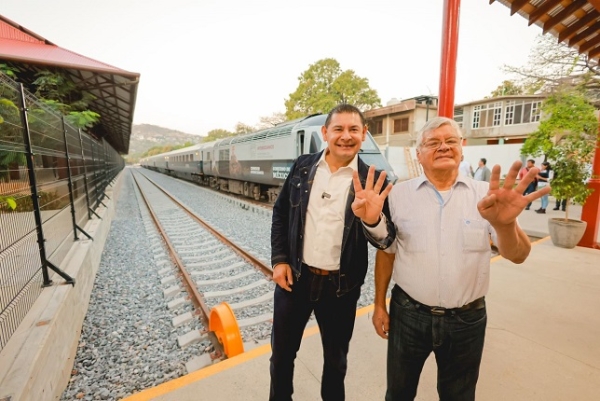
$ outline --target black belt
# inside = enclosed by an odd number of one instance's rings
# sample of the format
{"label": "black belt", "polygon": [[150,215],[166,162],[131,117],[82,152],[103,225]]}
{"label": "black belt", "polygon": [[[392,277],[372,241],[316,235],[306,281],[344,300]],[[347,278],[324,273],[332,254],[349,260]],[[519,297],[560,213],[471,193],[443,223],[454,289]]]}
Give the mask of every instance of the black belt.
{"label": "black belt", "polygon": [[321,269],[307,265],[303,263],[304,266],[311,272],[316,275],[322,276],[326,276],[332,274],[339,274],[339,270],[327,270]]}
{"label": "black belt", "polygon": [[437,306],[432,307],[421,303],[413,299],[404,291],[397,285],[395,285],[395,289],[408,299],[409,302],[414,305],[417,309],[421,309],[433,315],[438,316],[442,316],[463,312],[469,310],[477,310],[485,308],[485,298],[483,297],[477,299],[469,303],[457,308],[445,308]]}

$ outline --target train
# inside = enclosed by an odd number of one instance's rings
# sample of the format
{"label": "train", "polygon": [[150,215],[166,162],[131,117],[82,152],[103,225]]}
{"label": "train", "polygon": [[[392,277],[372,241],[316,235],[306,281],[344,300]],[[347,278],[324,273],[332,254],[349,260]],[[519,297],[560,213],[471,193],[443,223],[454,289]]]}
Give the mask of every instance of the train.
{"label": "train", "polygon": [[[294,120],[281,123],[273,127],[250,133],[199,144],[165,153],[144,158],[139,161],[142,167],[194,182],[226,192],[239,195],[259,201],[274,203],[295,159],[302,154],[313,153],[322,150],[326,145],[321,133],[321,128],[327,119],[327,114],[316,114]],[[369,132],[358,154],[364,162],[386,172],[389,180],[394,183],[398,180],[396,175]]]}

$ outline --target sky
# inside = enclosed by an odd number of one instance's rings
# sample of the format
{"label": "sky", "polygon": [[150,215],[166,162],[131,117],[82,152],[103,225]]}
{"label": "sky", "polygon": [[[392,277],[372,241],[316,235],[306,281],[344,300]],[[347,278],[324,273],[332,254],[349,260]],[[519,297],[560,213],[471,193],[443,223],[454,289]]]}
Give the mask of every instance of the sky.
{"label": "sky", "polygon": [[[325,58],[336,58],[342,70],[352,70],[378,92],[384,106],[392,98],[405,99],[423,95],[438,95],[441,46],[443,0],[305,0],[301,1],[259,0],[0,0],[0,14],[59,46],[121,69],[141,73],[134,116],[134,124],[152,124],[202,136],[212,129],[234,130],[237,122],[255,126],[262,117],[285,111],[285,100],[298,88],[298,78],[312,64]],[[510,77],[502,69],[503,65],[521,66],[525,64],[541,28],[527,25],[527,21],[498,2],[489,5],[489,0],[461,0],[455,105],[481,99]]]}

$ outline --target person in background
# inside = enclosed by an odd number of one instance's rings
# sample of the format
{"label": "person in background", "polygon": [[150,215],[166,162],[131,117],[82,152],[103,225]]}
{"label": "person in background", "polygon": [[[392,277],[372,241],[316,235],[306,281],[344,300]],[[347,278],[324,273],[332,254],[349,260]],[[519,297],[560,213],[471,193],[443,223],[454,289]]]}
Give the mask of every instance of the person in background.
{"label": "person in background", "polygon": [[[537,189],[543,188],[549,185],[550,173],[550,164],[546,161],[541,164],[541,169],[536,177],[538,181]],[[545,195],[541,197],[541,205],[540,209],[535,210],[536,213],[545,214],[546,213],[546,209],[548,205],[548,199],[549,195],[545,193]]]}
{"label": "person in background", "polygon": [[459,174],[461,174],[464,176],[469,177],[473,177],[473,171],[471,166],[469,162],[465,160],[464,159],[464,154],[461,158],[461,161],[459,167]]}
{"label": "person in background", "polygon": [[[489,241],[491,235],[501,256],[515,263],[523,263],[532,248],[529,239],[517,222],[517,217],[528,203],[550,192],[548,187],[524,196],[524,190],[537,174],[538,168],[532,168],[515,187],[521,161],[514,162],[500,187],[500,165],[493,166],[490,182],[471,180],[459,174],[459,166],[462,155],[460,129],[453,119],[436,117],[429,120],[416,136],[417,157],[425,172],[419,177],[395,184],[388,198],[392,221],[396,231],[395,243],[385,251],[377,250],[375,269],[375,302],[372,320],[377,334],[388,341],[386,401],[415,399],[422,368],[431,351],[436,356],[439,400],[475,400],[475,391],[482,356],[487,318],[485,296],[489,287],[491,249]],[[384,224],[367,230],[376,238],[387,238]],[[392,276],[394,280],[389,315],[386,306],[386,294]]]}
{"label": "person in background", "polygon": [[479,160],[478,167],[474,174],[474,179],[479,181],[483,181],[490,182],[491,172],[487,166],[486,167],[487,162],[486,158],[482,158]]}
{"label": "person in background", "polygon": [[[347,369],[347,355],[354,326],[357,304],[368,268],[367,239],[380,249],[391,245],[396,233],[391,222],[386,198],[393,186],[387,182],[385,172],[375,172],[375,168],[364,163],[358,154],[367,132],[365,119],[360,110],[353,106],[342,103],[329,113],[321,132],[327,148],[319,153],[299,156],[292,167],[273,208],[271,235],[273,278],[275,284],[270,366],[270,400],[292,400],[294,363],[306,325],[313,310],[320,330],[324,361],[321,383],[321,396],[323,400],[345,400],[344,382]],[[368,237],[364,227],[383,225],[383,231],[389,230],[389,236],[378,241]]]}
{"label": "person in background", "polygon": [[[535,167],[535,160],[531,159],[527,159],[526,166],[521,169],[518,176],[519,180],[522,180],[528,173],[531,169]],[[537,187],[537,179],[532,180],[529,184],[522,195],[527,195],[532,193],[536,191]],[[530,210],[531,204],[530,202],[524,210]]]}

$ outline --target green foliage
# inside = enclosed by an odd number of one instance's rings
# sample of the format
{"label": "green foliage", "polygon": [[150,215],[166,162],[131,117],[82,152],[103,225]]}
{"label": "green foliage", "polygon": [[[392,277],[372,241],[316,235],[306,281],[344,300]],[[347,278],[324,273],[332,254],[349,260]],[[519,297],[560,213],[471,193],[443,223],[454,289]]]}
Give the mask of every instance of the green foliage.
{"label": "green foliage", "polygon": [[[556,172],[556,178],[551,181],[552,190],[551,194],[559,199],[571,199],[578,203],[583,204],[592,192],[585,183],[590,177],[589,167],[592,161],[595,146],[598,136],[598,122],[594,113],[595,109],[588,101],[582,88],[563,88],[548,97],[542,104],[542,111],[545,118],[541,122],[537,130],[528,137],[521,151],[524,156],[530,155],[535,156],[545,155]],[[564,219],[568,219],[568,210]]]}
{"label": "green foliage", "polygon": [[223,129],[215,129],[210,131],[209,131],[207,135],[203,140],[204,143],[213,141],[227,137],[233,136],[236,135],[236,134]]}
{"label": "green foliage", "polygon": [[381,106],[381,101],[375,90],[370,88],[367,79],[359,77],[351,70],[342,71],[339,64],[335,59],[329,58],[320,60],[313,64],[298,77],[299,83],[297,88],[285,102],[287,119],[294,119],[302,117],[308,114],[323,113],[328,113],[332,108],[341,103],[347,103],[352,104],[362,110],[367,110]]}
{"label": "green foliage", "polygon": [[191,142],[185,142],[184,144],[176,145],[170,145],[156,146],[149,149],[141,154],[140,158],[143,158],[160,154],[187,147],[193,146],[195,144]]}
{"label": "green foliage", "polygon": [[0,73],[2,73],[15,80],[17,76],[16,73],[20,72],[20,71],[17,67],[10,65],[6,63],[0,63]]}
{"label": "green foliage", "polygon": [[74,126],[78,128],[91,128],[101,119],[99,114],[89,110],[85,110],[83,111],[72,111],[66,116],[66,120]]}
{"label": "green foliage", "polygon": [[14,198],[10,197],[8,197],[0,196],[0,207],[5,206],[12,210],[14,210],[17,206],[16,202],[15,202]]}
{"label": "green foliage", "polygon": [[489,97],[493,98],[496,97],[516,95],[521,95],[525,94],[525,89],[521,86],[510,80],[504,80],[501,85],[498,86],[495,90],[491,92]]}
{"label": "green foliage", "polygon": [[238,122],[235,127],[235,131],[234,135],[238,135],[255,132],[257,130],[253,127],[248,125],[241,122]]}
{"label": "green foliage", "polygon": [[35,95],[38,98],[55,100],[62,103],[66,103],[70,101],[72,96],[76,89],[76,86],[73,82],[60,72],[53,72],[48,70],[44,70],[36,73],[36,78],[33,82],[36,88]]}
{"label": "green foliage", "polygon": [[[68,197],[61,197],[55,192],[38,191],[38,200],[40,207],[44,210],[59,210],[68,205],[70,201]],[[34,210],[31,195],[27,195],[12,199],[15,207],[12,209],[18,212],[28,212]]]}

